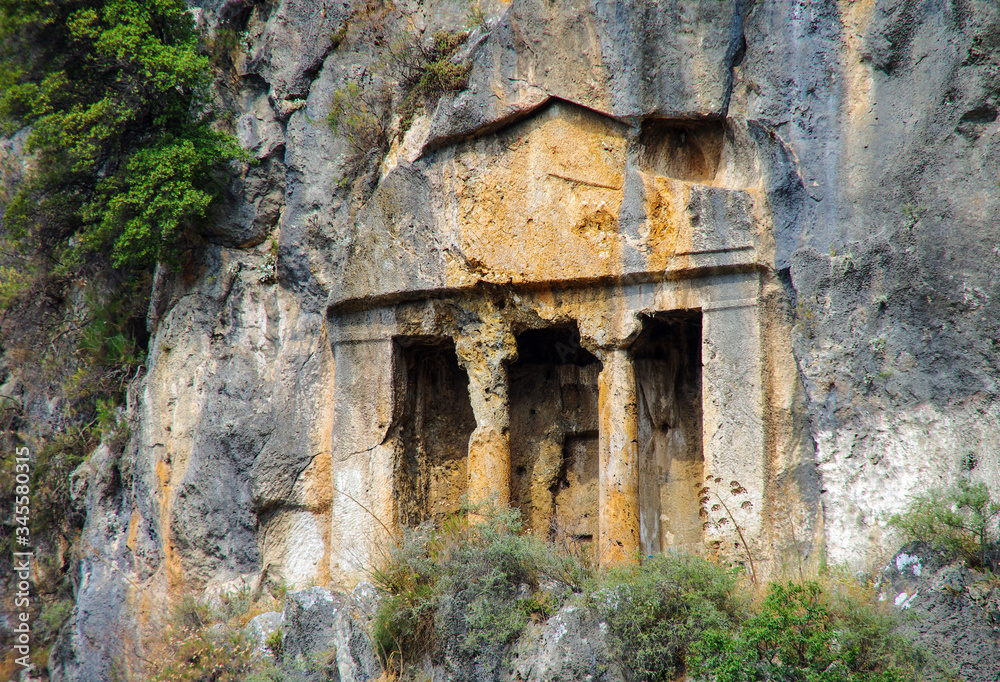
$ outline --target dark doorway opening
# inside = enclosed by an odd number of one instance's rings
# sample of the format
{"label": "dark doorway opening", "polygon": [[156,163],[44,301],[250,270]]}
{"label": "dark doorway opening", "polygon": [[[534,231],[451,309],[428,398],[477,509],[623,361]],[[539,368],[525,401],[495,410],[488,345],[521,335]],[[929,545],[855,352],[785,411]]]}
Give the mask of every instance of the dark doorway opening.
{"label": "dark doorway opening", "polygon": [[578,547],[585,552],[592,552],[598,529],[598,375],[602,367],[597,358],[581,346],[578,331],[574,325],[525,331],[517,337],[518,360],[509,367],[512,480],[512,504],[520,508],[526,527],[537,535]]}
{"label": "dark doorway opening", "polygon": [[454,343],[450,340],[431,338],[406,338],[396,340],[397,452],[395,484],[397,522],[402,525],[415,525],[430,520],[437,520],[460,511],[468,485],[468,443],[476,424],[469,397],[467,375],[459,365]]}
{"label": "dark doorway opening", "polygon": [[640,532],[643,554],[648,555],[674,548],[697,552],[701,538],[701,520],[699,516],[698,489],[703,482],[704,468],[702,436],[702,363],[701,355],[702,319],[700,311],[682,311],[645,316],[641,333],[632,347],[637,392],[640,504]]}

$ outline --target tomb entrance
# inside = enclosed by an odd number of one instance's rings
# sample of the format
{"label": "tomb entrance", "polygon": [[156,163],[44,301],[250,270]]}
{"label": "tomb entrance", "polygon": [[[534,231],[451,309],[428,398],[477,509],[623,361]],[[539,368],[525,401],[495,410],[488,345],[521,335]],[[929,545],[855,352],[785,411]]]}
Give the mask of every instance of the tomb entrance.
{"label": "tomb entrance", "polygon": [[704,480],[704,460],[702,448],[701,341],[701,313],[684,311],[643,316],[641,333],[631,349],[635,370],[638,423],[640,532],[643,555],[648,556],[672,548],[696,551],[701,540],[701,525],[697,492]]}
{"label": "tomb entrance", "polygon": [[397,432],[397,459],[395,476],[397,524],[412,526],[430,520],[438,520],[460,511],[468,486],[468,448],[470,436],[476,425],[469,397],[467,374],[459,365],[454,343],[450,340],[435,338],[401,338],[396,340],[396,394],[398,399]]}
{"label": "tomb entrance", "polygon": [[509,367],[512,504],[520,508],[527,529],[541,537],[581,547],[585,551],[592,551],[598,528],[598,376],[602,367],[597,358],[581,346],[575,325],[525,331],[517,337],[518,360]]}

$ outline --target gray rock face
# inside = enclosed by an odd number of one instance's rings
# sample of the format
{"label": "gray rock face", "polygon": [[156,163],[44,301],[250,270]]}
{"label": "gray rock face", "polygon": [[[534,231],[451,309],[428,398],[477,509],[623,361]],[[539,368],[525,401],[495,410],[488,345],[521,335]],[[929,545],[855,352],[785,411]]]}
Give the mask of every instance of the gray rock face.
{"label": "gray rock face", "polygon": [[284,616],[282,612],[265,612],[253,618],[247,625],[243,631],[248,641],[252,644],[255,654],[259,656],[273,656],[273,652],[268,646],[268,640],[276,631],[283,634]]}
{"label": "gray rock face", "polygon": [[330,591],[317,587],[301,591],[286,594],[285,618],[286,628],[284,646],[288,656],[293,658],[332,650],[333,628],[334,620],[339,602]]}
{"label": "gray rock face", "polygon": [[331,673],[342,682],[364,682],[377,678],[381,673],[381,667],[368,635],[368,629],[375,608],[374,593],[370,585],[361,584],[351,595],[335,594],[318,587],[287,594],[283,620],[284,636],[284,655],[287,662],[314,663],[326,660]]}
{"label": "gray rock face", "polygon": [[138,642],[127,634],[135,630],[136,620],[128,605],[129,577],[145,573],[142,559],[155,554],[158,548],[143,542],[137,543],[133,552],[126,544],[128,525],[133,509],[127,490],[134,482],[133,471],[129,464],[136,456],[135,447],[128,447],[124,453],[116,453],[101,445],[84,465],[89,471],[82,472],[74,494],[86,497],[88,516],[81,543],[83,554],[79,567],[76,605],[53,646],[48,664],[50,677],[53,681],[110,679],[121,662],[136,654]]}
{"label": "gray rock face", "polygon": [[880,599],[890,601],[899,609],[911,615],[905,622],[905,628],[933,662],[946,672],[957,674],[964,680],[972,681],[996,679],[1000,674],[1000,592],[991,576],[966,567],[963,562],[924,543],[910,543],[903,547],[878,575],[876,587]]}
{"label": "gray rock face", "polygon": [[[334,34],[367,21],[371,7],[361,2],[208,0],[190,3],[206,27],[236,29],[243,45],[228,102],[237,136],[261,162],[238,179],[216,217],[206,253],[181,273],[159,272],[149,316],[151,341],[147,370],[134,393],[134,436],[124,455],[95,455],[86,476],[87,523],[76,610],[53,654],[53,680],[107,680],[113,665],[158,633],[145,599],[164,610],[177,595],[234,580],[284,580],[294,587],[352,576],[377,541],[354,527],[393,513],[363,505],[372,490],[392,499],[393,471],[380,456],[397,411],[391,390],[392,342],[365,344],[397,324],[393,308],[377,308],[354,327],[331,304],[366,305],[376,294],[389,302],[464,288],[486,296],[549,280],[628,282],[641,308],[641,278],[667,269],[653,246],[676,240],[674,252],[708,254],[684,268],[706,274],[733,267],[764,282],[759,306],[775,314],[754,328],[728,332],[770,338],[764,365],[738,382],[763,382],[761,405],[715,404],[719,414],[780,413],[787,419],[766,432],[767,456],[754,466],[763,484],[756,513],[775,522],[756,529],[763,552],[783,550],[870,570],[894,538],[885,521],[913,493],[968,475],[1000,492],[999,281],[1000,6],[994,1],[667,0],[657,3],[483,2],[487,22],[473,30],[458,57],[471,65],[468,88],[426,103],[362,191],[355,191],[347,165],[351,141],[324,124],[334,95],[386,58],[391,37],[405,28],[426,45],[437,30],[465,31],[466,1],[401,2],[381,20],[381,40],[335,48]],[[289,652],[334,651],[341,680],[373,672],[355,600],[313,588],[291,601],[285,627]],[[605,657],[599,624],[572,610],[537,629],[519,647],[514,676],[521,679],[619,679]],[[525,239],[504,237],[511,220],[529,217],[521,199],[552,208],[553,236],[540,257],[522,255]],[[573,311],[555,290],[517,321],[573,322]],[[659,157],[648,152],[643,131],[676,124]],[[744,358],[705,346],[705,360],[720,356],[735,378]],[[413,336],[436,330],[436,321],[407,320]],[[492,241],[501,258],[491,263],[472,247]],[[113,634],[139,631],[131,652]],[[445,314],[456,329],[477,315]],[[621,250],[605,248],[611,232],[620,238]],[[42,396],[25,396],[26,405],[49,405]],[[536,220],[524,235],[542,234]]]}
{"label": "gray rock face", "polygon": [[333,35],[338,27],[350,14],[351,7],[349,3],[329,1],[307,2],[300,0],[282,0],[263,24],[253,29],[258,35],[249,56],[248,72],[259,76],[270,85],[269,98],[273,101],[304,99],[309,93],[310,87],[328,52],[333,49]]}
{"label": "gray rock face", "polygon": [[598,619],[592,611],[579,606],[567,605],[541,625],[531,626],[519,642],[513,660],[511,682],[571,682],[576,680],[595,682],[617,682],[625,679],[615,658],[609,650],[606,637],[606,625]]}
{"label": "gray rock face", "polygon": [[795,311],[794,350],[806,394],[803,407],[809,418],[808,434],[822,480],[827,546],[831,559],[863,567],[866,555],[886,539],[885,518],[901,506],[905,494],[951,483],[963,467],[999,491],[996,428],[987,425],[997,409],[996,319],[1000,313],[1000,290],[993,274],[1000,263],[995,215],[1000,197],[995,190],[996,159],[985,152],[997,142],[996,103],[1000,92],[999,7],[991,2],[917,4],[884,0],[867,5],[783,0],[755,4],[746,19],[746,54],[738,74],[730,116],[745,116],[787,145],[808,199],[772,194],[771,211],[796,218],[775,223],[779,270],[786,261],[785,284]]}
{"label": "gray rock face", "polygon": [[434,113],[427,144],[433,148],[448,140],[474,133],[524,115],[554,97],[619,117],[657,116],[675,118],[724,114],[729,103],[733,63],[741,49],[744,2],[706,2],[702,0],[680,0],[664,4],[640,2],[593,2],[585,11],[576,3],[549,3],[538,0],[515,0],[490,32],[473,50],[469,88],[452,98],[443,99]]}

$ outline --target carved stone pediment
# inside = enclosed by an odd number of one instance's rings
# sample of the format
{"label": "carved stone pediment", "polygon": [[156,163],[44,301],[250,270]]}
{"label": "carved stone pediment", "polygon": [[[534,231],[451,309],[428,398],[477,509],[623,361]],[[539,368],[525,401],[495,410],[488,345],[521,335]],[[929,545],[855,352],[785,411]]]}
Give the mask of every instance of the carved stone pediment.
{"label": "carved stone pediment", "polygon": [[569,102],[554,100],[528,117],[503,129],[445,147],[411,163],[401,163],[390,170],[356,222],[333,305],[418,297],[429,291],[462,289],[480,282],[522,284],[677,276],[688,270],[742,266],[754,263],[755,205],[753,193],[736,184],[738,157],[749,150],[738,149],[723,120],[651,120],[639,128]]}

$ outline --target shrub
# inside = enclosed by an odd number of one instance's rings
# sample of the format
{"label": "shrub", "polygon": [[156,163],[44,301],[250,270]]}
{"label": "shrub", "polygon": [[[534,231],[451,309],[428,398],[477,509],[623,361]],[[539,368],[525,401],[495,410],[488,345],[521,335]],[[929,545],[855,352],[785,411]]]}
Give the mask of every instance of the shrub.
{"label": "shrub", "polygon": [[210,78],[209,58],[201,55],[190,15],[181,0],[61,0],[9,0],[0,4],[0,131],[7,133],[30,125],[26,149],[35,156],[33,167],[6,207],[3,219],[8,239],[50,255],[59,270],[70,273],[89,261],[109,262],[115,267],[146,267],[173,250],[184,227],[205,218],[205,209],[215,196],[213,173],[227,161],[242,155],[234,139],[216,132],[197,114]]}
{"label": "shrub", "polygon": [[386,150],[388,143],[389,109],[391,101],[391,95],[384,83],[366,73],[359,78],[359,82],[353,82],[334,92],[327,121],[332,130],[342,135],[352,150],[352,154],[348,161],[356,165],[373,152],[381,154]]}
{"label": "shrub", "polygon": [[[387,42],[383,58],[344,87],[334,92],[327,120],[329,126],[344,137],[351,151],[345,160],[345,182],[369,172],[378,163],[389,149],[394,96],[398,98],[399,136],[405,134],[420,106],[439,97],[446,92],[465,88],[470,65],[455,60],[455,54],[468,38],[468,33],[440,31],[434,34],[430,47],[426,47],[414,36],[404,33]],[[376,17],[382,18],[384,14],[367,10],[359,13],[354,21],[345,23],[331,39],[338,45],[368,37],[372,45],[371,28],[363,29]],[[374,43],[385,42],[385,36]],[[394,90],[393,84],[399,84],[399,90]]]}
{"label": "shrub", "polygon": [[542,621],[557,611],[573,592],[584,593],[583,603],[607,624],[608,639],[628,678],[641,682],[675,680],[682,676],[714,682],[905,682],[918,679],[925,665],[919,653],[897,630],[896,614],[873,600],[871,590],[850,579],[770,584],[763,599],[750,591],[758,588],[744,580],[740,571],[697,556],[670,554],[655,556],[642,565],[613,567],[596,575],[564,549],[530,536],[519,535],[520,519],[517,510],[480,510],[479,520],[471,523],[466,516],[451,517],[438,527],[427,525],[405,531],[382,568],[374,572],[377,584],[387,592],[375,617],[373,638],[386,670],[405,679],[426,656],[447,667],[469,666],[469,670],[451,670],[446,673],[461,678],[493,675],[530,620]]}
{"label": "shrub", "polygon": [[419,44],[412,48],[420,57],[410,77],[404,83],[407,93],[400,107],[400,137],[408,130],[421,103],[434,102],[444,93],[465,89],[471,64],[467,62],[459,62],[454,59],[455,54],[468,38],[468,33],[439,31],[433,37],[433,44],[430,50],[425,50]]}
{"label": "shrub", "polygon": [[[470,523],[467,516],[451,517],[438,528],[428,525],[405,531],[399,545],[393,549],[386,565],[374,573],[378,585],[389,593],[376,614],[373,638],[386,669],[401,671],[427,654],[439,658],[445,648],[460,657],[475,658],[487,650],[501,657],[531,619],[542,620],[553,614],[568,593],[580,590],[585,570],[576,559],[532,535],[519,535],[521,523],[518,510],[476,509],[477,519]],[[564,588],[543,591],[543,583]]]}
{"label": "shrub", "polygon": [[[254,655],[254,645],[243,635],[243,629],[252,618],[260,613],[281,608],[280,603],[271,596],[263,596],[255,601],[248,587],[240,590],[221,595],[214,606],[190,596],[183,597],[173,610],[165,631],[166,636],[164,656],[158,662],[161,666],[151,678],[153,682],[244,682],[248,680],[305,680]],[[281,631],[276,631],[264,643],[280,661],[283,642]]]}
{"label": "shrub", "polygon": [[998,567],[996,557],[989,557],[989,550],[998,541],[998,519],[1000,515],[1000,504],[992,499],[988,487],[983,483],[973,483],[963,480],[945,494],[935,491],[913,498],[906,511],[891,518],[890,522],[901,529],[908,540],[919,540],[931,543],[940,548],[958,553],[973,567],[987,567],[994,570]]}
{"label": "shrub", "polygon": [[802,584],[772,583],[759,611],[747,619],[738,629],[719,627],[708,628],[692,647],[691,668],[693,673],[707,676],[716,682],[761,682],[773,680],[813,682],[901,682],[918,679],[919,657],[908,641],[894,632],[895,621],[889,613],[854,595],[825,591],[816,581]]}
{"label": "shrub", "polygon": [[610,637],[617,653],[636,679],[649,681],[674,680],[685,671],[685,660],[692,644],[708,629],[724,629],[735,624],[741,606],[735,594],[737,579],[735,573],[713,562],[695,556],[668,554],[655,557],[641,566],[620,567],[609,571],[597,582],[588,599],[608,625]]}
{"label": "shrub", "polygon": [[168,661],[153,678],[153,682],[241,682],[251,670],[251,659],[252,647],[246,642],[241,633],[229,631],[212,631],[204,629],[188,631],[172,640],[173,660]]}

